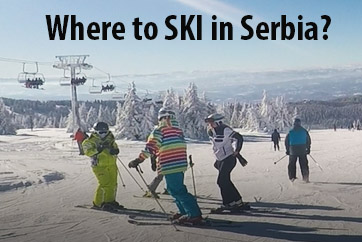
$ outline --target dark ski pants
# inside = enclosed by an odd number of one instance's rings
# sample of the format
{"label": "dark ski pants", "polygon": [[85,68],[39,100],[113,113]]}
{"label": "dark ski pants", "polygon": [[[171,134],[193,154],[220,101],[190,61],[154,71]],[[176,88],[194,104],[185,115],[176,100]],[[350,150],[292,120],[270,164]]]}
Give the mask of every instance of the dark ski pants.
{"label": "dark ski pants", "polygon": [[303,155],[290,155],[289,158],[288,172],[289,178],[290,179],[296,178],[296,164],[298,158],[299,160],[299,162],[303,179],[304,180],[306,181],[309,180],[309,168],[308,164],[307,155],[305,154]]}
{"label": "dark ski pants", "polygon": [[280,142],[274,142],[274,149],[276,152],[276,149],[280,150],[279,143]]}
{"label": "dark ski pants", "polygon": [[82,146],[82,142],[77,142],[79,150],[79,155],[84,155],[83,147]]}
{"label": "dark ski pants", "polygon": [[232,156],[232,155],[221,161],[216,161],[214,165],[216,169],[220,170],[219,171],[219,174],[217,179],[217,183],[220,189],[223,202],[224,206],[232,202],[237,201],[241,199],[241,195],[240,194],[234,185],[231,180],[231,172],[234,168],[236,164],[236,158],[236,157]]}

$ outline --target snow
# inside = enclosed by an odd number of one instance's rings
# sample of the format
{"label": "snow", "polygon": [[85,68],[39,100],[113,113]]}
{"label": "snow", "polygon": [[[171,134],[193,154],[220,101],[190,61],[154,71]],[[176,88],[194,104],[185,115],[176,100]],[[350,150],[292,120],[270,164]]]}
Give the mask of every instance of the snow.
{"label": "snow", "polygon": [[[214,159],[211,152],[211,145],[206,142],[193,142],[188,144],[188,153],[193,155],[194,169],[198,195],[212,196],[215,200],[199,199],[199,204],[206,216],[240,222],[242,226],[237,228],[198,228],[180,227],[181,232],[176,232],[172,226],[138,226],[127,223],[127,216],[98,211],[76,208],[76,205],[91,203],[96,185],[96,180],[91,170],[88,158],[78,155],[77,145],[64,130],[47,128],[31,131],[27,129],[19,130],[17,136],[0,136],[0,240],[7,241],[172,241],[362,241],[362,211],[361,207],[362,189],[362,132],[343,130],[311,130],[312,146],[311,154],[323,169],[323,171],[309,158],[311,184],[305,184],[299,179],[292,184],[287,178],[287,159],[285,158],[274,166],[274,162],[285,155],[284,145],[281,145],[282,151],[273,151],[269,135],[264,134],[244,133],[245,142],[241,153],[250,163],[244,168],[238,163],[232,174],[232,179],[241,193],[245,201],[250,201],[253,208],[272,210],[247,215],[208,215],[206,208],[220,206],[220,196],[216,181],[217,172],[213,167]],[[118,186],[117,200],[127,208],[150,209],[161,211],[156,202],[152,200],[132,197],[143,193],[127,173],[124,167],[118,163],[126,187]],[[116,140],[121,150],[120,159],[125,164],[136,156],[143,147],[145,142]],[[149,182],[156,175],[151,169],[149,159],[142,164],[144,178]],[[193,192],[191,173],[189,169],[185,174],[185,182],[190,192]],[[171,201],[161,201],[166,211],[176,211],[176,207]],[[140,184],[144,186],[135,170],[130,170]],[[162,191],[164,183],[157,189]],[[296,175],[301,178],[299,169]]]}

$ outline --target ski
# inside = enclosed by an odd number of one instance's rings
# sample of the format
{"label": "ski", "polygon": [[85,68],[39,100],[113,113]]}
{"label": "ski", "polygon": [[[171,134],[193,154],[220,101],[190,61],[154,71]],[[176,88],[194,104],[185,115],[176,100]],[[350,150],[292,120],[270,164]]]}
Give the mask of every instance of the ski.
{"label": "ski", "polygon": [[195,225],[187,224],[182,224],[172,223],[169,218],[164,217],[162,218],[151,217],[143,216],[139,216],[129,215],[127,221],[132,224],[139,225],[147,225],[151,226],[160,225],[172,225],[174,224],[178,226],[195,227],[241,227],[241,223],[225,220],[206,218],[199,224]]}
{"label": "ski", "polygon": [[127,208],[119,209],[107,210],[103,210],[100,208],[96,208],[91,205],[85,204],[87,205],[76,205],[75,208],[77,208],[88,209],[102,212],[106,212],[111,213],[123,215],[145,215],[151,217],[158,217],[162,218],[166,216],[163,213],[154,211],[154,208],[150,210],[134,209]]}
{"label": "ski", "polygon": [[212,208],[210,211],[211,214],[238,214],[245,213],[245,211],[251,211],[252,209],[249,204],[250,203],[245,203],[241,206],[236,208],[218,207],[220,208]]}
{"label": "ski", "polygon": [[[174,199],[172,198],[162,197],[160,197],[156,199],[160,200],[169,201],[174,201]],[[138,198],[154,199],[156,198],[153,197],[149,197],[137,195],[133,195],[133,197]]]}

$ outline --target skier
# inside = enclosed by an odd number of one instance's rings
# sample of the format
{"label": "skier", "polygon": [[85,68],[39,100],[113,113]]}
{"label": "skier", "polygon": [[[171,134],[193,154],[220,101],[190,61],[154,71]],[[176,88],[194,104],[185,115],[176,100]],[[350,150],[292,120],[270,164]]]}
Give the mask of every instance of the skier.
{"label": "skier", "polygon": [[180,212],[175,214],[171,218],[174,223],[183,224],[189,224],[196,225],[202,223],[201,211],[194,197],[188,192],[186,187],[184,184],[184,172],[187,168],[187,160],[186,143],[184,139],[183,132],[179,127],[178,123],[175,118],[175,113],[168,109],[162,107],[159,111],[158,116],[159,123],[149,135],[145,150],[140,153],[139,157],[129,162],[129,168],[135,168],[147,158],[154,154],[158,157],[157,164],[157,169],[158,173],[164,175],[168,192],[175,200],[175,202]]}
{"label": "skier", "polygon": [[116,163],[117,156],[119,153],[119,149],[116,143],[113,135],[109,130],[108,124],[104,122],[99,122],[94,124],[92,133],[90,137],[84,140],[82,144],[85,155],[91,157],[92,165],[92,169],[98,181],[98,186],[94,197],[93,204],[94,208],[106,210],[120,209],[124,208],[115,201],[117,188],[117,175],[118,169]]}
{"label": "skier", "polygon": [[[146,193],[142,196],[145,197],[154,197],[158,198],[160,197],[156,194],[156,190],[159,185],[163,179],[163,174],[159,173],[152,181],[148,186],[149,190],[150,191],[146,191]],[[157,167],[157,158],[155,155],[151,155],[151,167],[153,171],[156,171]],[[166,188],[165,190],[162,194],[169,195]]]}
{"label": "skier", "polygon": [[290,130],[285,139],[286,155],[289,155],[288,175],[290,180],[293,182],[296,178],[296,163],[299,158],[299,162],[303,179],[307,184],[309,181],[309,170],[307,156],[310,152],[311,144],[311,139],[309,135],[308,131],[301,126],[301,120],[298,118],[296,118],[293,125],[294,127]]}
{"label": "skier", "polygon": [[30,128],[32,132],[33,130],[34,125],[33,121],[33,117],[31,116],[30,116]]}
{"label": "skier", "polygon": [[272,133],[271,140],[272,140],[274,144],[274,148],[275,152],[277,147],[278,151],[280,150],[279,143],[279,142],[281,139],[280,135],[277,130],[278,129],[274,129],[274,132]]}
{"label": "skier", "polygon": [[[223,116],[219,114],[215,113],[208,116],[205,121],[208,125],[208,134],[213,146],[213,149],[216,160],[214,167],[219,170],[219,174],[217,179],[217,183],[220,189],[223,202],[223,206],[220,207],[220,210],[229,209],[236,209],[243,208],[245,205],[240,194],[233,183],[232,183],[230,175],[236,164],[236,159],[240,155],[239,153],[241,150],[243,142],[243,137],[238,133],[228,126],[222,123]],[[235,151],[233,147],[233,142],[236,142],[236,146]]]}
{"label": "skier", "polygon": [[75,134],[73,140],[76,140],[78,145],[79,151],[79,155],[84,155],[83,146],[82,148],[82,143],[87,137],[88,139],[88,135],[84,132],[80,129],[82,128],[78,128],[78,129]]}

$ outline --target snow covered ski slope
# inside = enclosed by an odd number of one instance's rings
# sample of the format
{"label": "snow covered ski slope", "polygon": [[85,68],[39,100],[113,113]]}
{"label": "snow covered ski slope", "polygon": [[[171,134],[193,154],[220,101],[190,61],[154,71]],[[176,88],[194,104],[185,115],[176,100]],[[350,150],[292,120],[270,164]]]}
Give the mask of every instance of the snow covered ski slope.
{"label": "snow covered ski slope", "polygon": [[[20,130],[16,136],[0,136],[0,241],[12,242],[27,241],[192,241],[362,241],[362,210],[361,206],[362,190],[362,131],[334,130],[311,130],[312,146],[311,154],[322,167],[323,171],[310,159],[310,184],[302,183],[299,166],[297,172],[298,179],[292,184],[287,178],[287,157],[275,165],[278,159],[285,155],[284,147],[278,152],[272,150],[269,134],[244,134],[245,142],[241,153],[248,161],[248,165],[243,167],[238,163],[232,174],[232,179],[244,198],[256,210],[235,215],[227,214],[208,214],[211,208],[215,208],[221,205],[219,190],[216,183],[217,172],[213,166],[214,161],[210,144],[201,142],[188,143],[188,154],[192,154],[198,196],[206,198],[199,198],[198,202],[203,212],[211,219],[227,221],[241,226],[233,227],[206,227],[200,228],[180,227],[181,232],[176,232],[172,226],[138,226],[128,223],[129,214],[119,214],[75,208],[80,204],[91,204],[96,186],[96,180],[91,170],[88,158],[78,155],[77,147],[63,129],[37,129],[32,132],[28,130]],[[153,199],[140,199],[133,196],[144,193],[132,179],[121,164],[119,167],[126,186],[118,186],[117,201],[127,208],[136,210],[162,212]],[[125,164],[136,157],[145,143],[117,140],[121,152],[119,158]],[[150,162],[146,161],[142,164],[145,179],[150,182],[156,174],[152,171]],[[159,200],[167,212],[176,212],[176,205],[170,200]],[[193,192],[191,170],[185,172],[185,183],[191,193]],[[130,170],[136,179],[140,179],[135,170]],[[164,182],[157,188],[163,192]]]}

